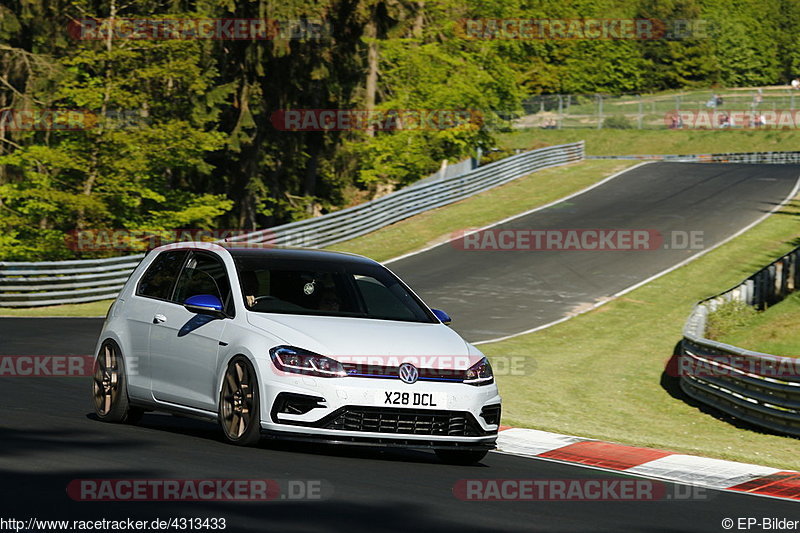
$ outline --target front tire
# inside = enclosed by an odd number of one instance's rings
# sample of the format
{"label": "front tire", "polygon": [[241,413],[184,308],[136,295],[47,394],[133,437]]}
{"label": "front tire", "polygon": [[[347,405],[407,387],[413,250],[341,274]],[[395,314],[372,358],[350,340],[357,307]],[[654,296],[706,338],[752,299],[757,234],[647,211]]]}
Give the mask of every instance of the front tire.
{"label": "front tire", "polygon": [[438,458],[443,462],[447,464],[465,466],[477,464],[488,454],[488,450],[463,450],[437,449],[435,452]]}
{"label": "front tire", "polygon": [[116,344],[111,341],[106,341],[101,347],[95,360],[92,387],[92,399],[96,416],[104,422],[119,423],[137,423],[145,411],[141,409],[130,405],[127,389],[127,382],[124,361]]}
{"label": "front tire", "polygon": [[219,421],[226,440],[232,444],[242,446],[254,446],[259,442],[261,436],[259,403],[260,399],[258,382],[254,368],[248,359],[243,356],[236,356],[230,362],[226,370],[220,395],[219,410]]}

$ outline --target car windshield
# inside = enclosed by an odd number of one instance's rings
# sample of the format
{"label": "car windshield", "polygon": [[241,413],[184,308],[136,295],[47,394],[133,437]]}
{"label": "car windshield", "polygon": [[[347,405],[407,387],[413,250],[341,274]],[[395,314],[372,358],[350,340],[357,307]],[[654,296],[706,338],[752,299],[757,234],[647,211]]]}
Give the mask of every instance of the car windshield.
{"label": "car windshield", "polygon": [[389,271],[377,265],[339,262],[284,260],[272,258],[240,257],[235,260],[245,305],[252,312],[349,317],[416,322],[435,323],[435,319],[422,303]]}

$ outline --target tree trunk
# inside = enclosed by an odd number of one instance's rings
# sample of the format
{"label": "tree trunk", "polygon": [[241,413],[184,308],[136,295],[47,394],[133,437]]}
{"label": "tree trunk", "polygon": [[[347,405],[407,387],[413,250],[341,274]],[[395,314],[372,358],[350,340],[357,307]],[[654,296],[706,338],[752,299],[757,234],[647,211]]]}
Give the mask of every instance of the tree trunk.
{"label": "tree trunk", "polygon": [[[321,138],[322,133],[312,133],[308,143],[308,148],[309,158],[306,166],[304,180],[304,195],[313,197],[316,193],[317,176],[320,156],[323,142]],[[312,208],[309,204],[309,213]]]}
{"label": "tree trunk", "polygon": [[424,21],[424,16],[425,0],[420,0],[416,2],[416,6],[414,22],[413,27],[413,37],[417,39],[423,39]]}
{"label": "tree trunk", "polygon": [[[368,39],[367,62],[368,69],[366,83],[365,107],[367,112],[368,120],[372,115],[376,102],[378,75],[378,64],[379,60],[377,38],[377,14],[373,11],[372,15],[365,28],[365,35]],[[367,130],[367,135],[374,136],[375,132],[370,120]]]}

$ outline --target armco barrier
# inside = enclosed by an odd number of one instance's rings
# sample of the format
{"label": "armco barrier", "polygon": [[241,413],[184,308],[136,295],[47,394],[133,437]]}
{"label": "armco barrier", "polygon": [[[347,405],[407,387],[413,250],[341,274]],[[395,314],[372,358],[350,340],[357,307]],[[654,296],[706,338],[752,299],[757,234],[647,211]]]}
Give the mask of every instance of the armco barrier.
{"label": "armco barrier", "polygon": [[373,201],[316,218],[308,219],[228,239],[234,242],[268,242],[272,244],[311,247],[322,247],[363,235],[416,214],[452,203],[542,169],[582,160],[584,155],[584,142],[580,142],[544,148],[515,155],[455,177],[403,189]]}
{"label": "armco barrier", "polygon": [[697,304],[685,325],[678,365],[681,389],[692,398],[749,423],[783,433],[800,437],[800,359],[755,352],[705,338],[707,316],[725,302],[739,301],[760,309],[778,302],[800,286],[800,246],[751,276],[734,288]]}
{"label": "armco barrier", "polygon": [[693,154],[680,155],[674,154],[651,154],[608,156],[586,156],[585,159],[611,159],[680,162],[723,163],[775,164],[800,164],[800,152],[796,151],[786,152],[763,152],[739,153]]}
{"label": "armco barrier", "polygon": [[[584,153],[584,142],[574,143],[544,148],[519,154],[454,177],[406,188],[373,201],[319,217],[288,224],[228,239],[235,242],[268,243],[280,246],[322,247],[359,236],[422,212],[452,203],[539,170],[582,160]],[[138,255],[107,259],[48,262],[0,262],[0,307],[28,307],[97,301],[114,297],[144,255]]]}
{"label": "armco barrier", "polygon": [[28,307],[97,301],[115,297],[144,254],[106,259],[44,262],[0,262],[0,307]]}

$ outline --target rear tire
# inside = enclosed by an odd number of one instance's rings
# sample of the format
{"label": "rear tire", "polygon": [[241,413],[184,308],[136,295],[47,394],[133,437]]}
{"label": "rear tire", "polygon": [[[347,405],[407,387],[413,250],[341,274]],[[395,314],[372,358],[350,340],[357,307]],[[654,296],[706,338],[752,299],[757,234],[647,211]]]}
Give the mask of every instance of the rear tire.
{"label": "rear tire", "polygon": [[488,450],[464,450],[438,449],[434,451],[441,462],[448,464],[465,466],[477,464],[488,454]]}
{"label": "rear tire", "polygon": [[225,438],[231,444],[242,446],[253,446],[259,443],[261,437],[260,418],[260,399],[258,382],[254,368],[248,359],[243,356],[236,356],[230,361],[226,370],[220,394],[218,418]]}
{"label": "rear tire", "polygon": [[127,382],[124,361],[116,344],[112,341],[106,341],[101,347],[95,360],[92,387],[92,398],[95,414],[101,421],[115,423],[135,423],[139,421],[144,413],[143,409],[131,406],[127,391]]}

